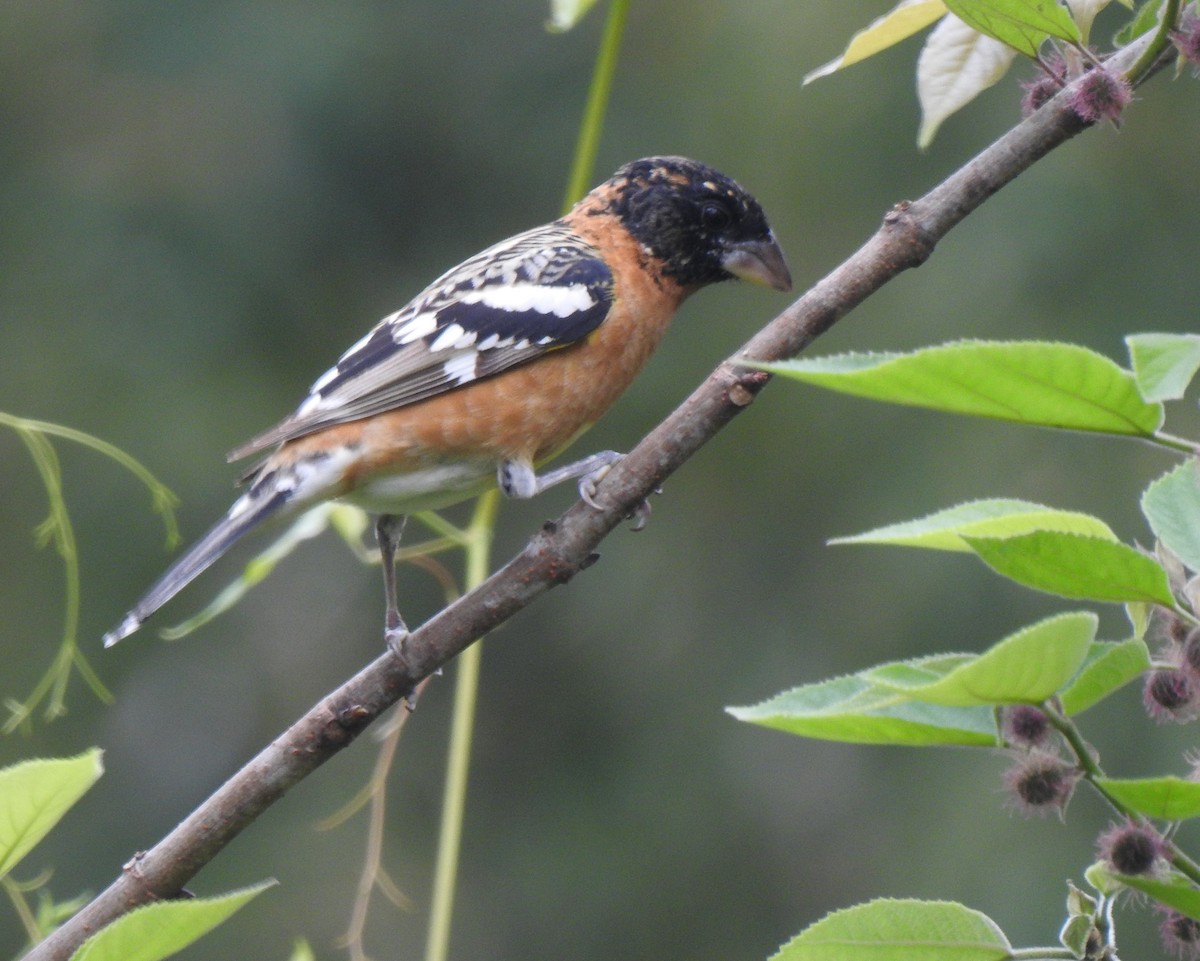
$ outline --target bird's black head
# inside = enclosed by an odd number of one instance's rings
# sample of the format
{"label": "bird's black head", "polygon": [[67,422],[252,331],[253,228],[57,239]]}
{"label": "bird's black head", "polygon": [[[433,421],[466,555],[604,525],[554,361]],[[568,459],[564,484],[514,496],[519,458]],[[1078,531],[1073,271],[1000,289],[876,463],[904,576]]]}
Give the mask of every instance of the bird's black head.
{"label": "bird's black head", "polygon": [[663,273],[687,289],[739,277],[780,290],[791,289],[791,278],[781,250],[757,201],[736,182],[713,168],[683,157],[662,156],[640,159],[622,166],[602,188],[610,198],[609,208],[639,242],[663,263]]}

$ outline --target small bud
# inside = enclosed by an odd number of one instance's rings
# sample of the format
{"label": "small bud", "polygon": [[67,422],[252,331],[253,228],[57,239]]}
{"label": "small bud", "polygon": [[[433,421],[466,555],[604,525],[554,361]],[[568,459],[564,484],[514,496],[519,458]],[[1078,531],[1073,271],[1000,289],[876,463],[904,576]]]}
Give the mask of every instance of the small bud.
{"label": "small bud", "polygon": [[1046,70],[1030,81],[1022,82],[1021,86],[1024,92],[1021,103],[1021,114],[1023,118],[1032,114],[1063,89],[1066,81],[1066,65],[1060,57],[1045,63]]}
{"label": "small bud", "polygon": [[1162,867],[1162,861],[1166,854],[1166,845],[1161,836],[1150,827],[1128,822],[1111,826],[1098,838],[1097,847],[1099,855],[1117,873],[1128,875],[1144,875],[1154,873]]}
{"label": "small bud", "polygon": [[1051,729],[1046,715],[1039,709],[1031,705],[1014,705],[1005,709],[1002,714],[1002,735],[1012,744],[1029,748],[1041,746],[1047,739]]}
{"label": "small bud", "polygon": [[1143,693],[1143,702],[1150,716],[1160,722],[1172,721],[1185,722],[1196,717],[1195,688],[1182,671],[1171,668],[1161,668],[1150,672],[1146,677]]}
{"label": "small bud", "polygon": [[1096,67],[1084,75],[1070,97],[1069,106],[1084,121],[1092,123],[1107,119],[1116,121],[1132,98],[1132,90],[1127,80],[1120,76],[1110,73],[1102,67]]}
{"label": "small bud", "polygon": [[1160,925],[1160,934],[1164,948],[1175,957],[1189,961],[1200,959],[1200,922],[1171,909],[1156,905],[1163,914],[1163,919]]}
{"label": "small bud", "polygon": [[1200,681],[1200,628],[1195,628],[1188,632],[1182,643],[1180,666],[1195,687]]}
{"label": "small bud", "polygon": [[1077,778],[1077,773],[1056,756],[1041,752],[1032,752],[1007,771],[1004,776],[1005,785],[1012,793],[1012,804],[1024,814],[1043,816],[1051,812],[1062,815],[1072,795]]}
{"label": "small bud", "polygon": [[1043,75],[1033,80],[1021,83],[1023,94],[1020,105],[1021,118],[1026,118],[1038,110],[1062,89],[1062,83],[1049,76]]}

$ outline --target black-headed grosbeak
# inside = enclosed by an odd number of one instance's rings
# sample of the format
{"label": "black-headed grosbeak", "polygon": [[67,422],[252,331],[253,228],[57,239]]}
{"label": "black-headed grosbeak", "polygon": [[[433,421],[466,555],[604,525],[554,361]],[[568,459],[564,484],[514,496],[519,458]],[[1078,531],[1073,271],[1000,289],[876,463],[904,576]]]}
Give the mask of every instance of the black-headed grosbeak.
{"label": "black-headed grosbeak", "polygon": [[627,387],[662,338],[677,308],[692,292],[712,283],[739,277],[785,291],[792,286],[784,256],[757,201],[733,180],[702,163],[679,157],[653,157],[630,162],[581,200],[565,217],[498,243],[442,275],[401,310],[385,318],[318,379],[293,415],[230,453],[229,460],[275,448],[245,479],[249,486],[215,527],[176,561],[103,641],[108,647],[130,634],[245,534],[270,517],[294,513],[327,499],[343,499],[380,514],[377,531],[384,562],[388,641],[394,645],[407,633],[395,602],[394,554],[405,513],[441,508],[480,494],[495,481],[506,495],[526,499],[559,482],[580,478],[580,494],[591,503],[595,482],[620,455],[604,451],[539,476],[534,467],[560,452],[602,414]]}

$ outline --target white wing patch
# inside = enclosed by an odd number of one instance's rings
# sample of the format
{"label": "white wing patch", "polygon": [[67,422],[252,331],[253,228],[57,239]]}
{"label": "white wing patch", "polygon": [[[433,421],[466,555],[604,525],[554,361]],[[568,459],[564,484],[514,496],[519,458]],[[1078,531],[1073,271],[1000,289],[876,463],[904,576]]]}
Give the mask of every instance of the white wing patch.
{"label": "white wing patch", "polygon": [[477,375],[476,359],[477,355],[473,352],[466,352],[456,355],[447,360],[443,365],[444,374],[447,380],[456,385],[460,385],[475,379]]}
{"label": "white wing patch", "polygon": [[450,323],[428,344],[428,349],[432,353],[448,349],[459,350],[465,350],[473,345],[477,336],[475,332],[465,330],[460,324]]}
{"label": "white wing patch", "polygon": [[516,283],[504,286],[492,286],[464,292],[458,296],[461,303],[477,303],[492,309],[519,312],[533,311],[562,318],[578,312],[586,311],[596,304],[596,300],[585,285],[577,284],[554,286],[525,283]]}
{"label": "white wing patch", "polygon": [[[437,329],[437,316],[435,312],[423,312],[398,325],[393,333],[393,337],[397,345],[403,346],[432,334]],[[402,311],[384,319],[381,323],[396,323]]]}

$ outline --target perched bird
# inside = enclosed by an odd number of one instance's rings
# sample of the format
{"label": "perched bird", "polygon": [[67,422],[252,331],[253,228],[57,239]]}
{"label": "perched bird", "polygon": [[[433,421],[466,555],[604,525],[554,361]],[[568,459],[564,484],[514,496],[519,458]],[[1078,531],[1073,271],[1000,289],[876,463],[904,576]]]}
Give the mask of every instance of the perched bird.
{"label": "perched bird", "polygon": [[591,503],[596,481],[620,455],[604,451],[539,476],[534,467],[559,453],[618,399],[659,343],[676,309],[692,292],[712,283],[739,277],[786,292],[792,285],[786,262],[758,202],[732,179],[694,160],[665,156],[632,161],[587,195],[564,217],[494,245],[445,273],[400,310],[385,318],[322,375],[293,414],[232,452],[229,460],[272,449],[245,478],[248,487],[216,525],[169,568],[103,641],[107,648],[128,635],[253,528],[271,517],[296,513],[321,501],[340,498],[379,514],[376,531],[383,557],[387,608],[385,635],[394,647],[407,633],[396,604],[394,554],[407,512],[441,508],[477,495],[494,483],[509,497],[529,498],[556,483],[579,478],[581,495]]}

